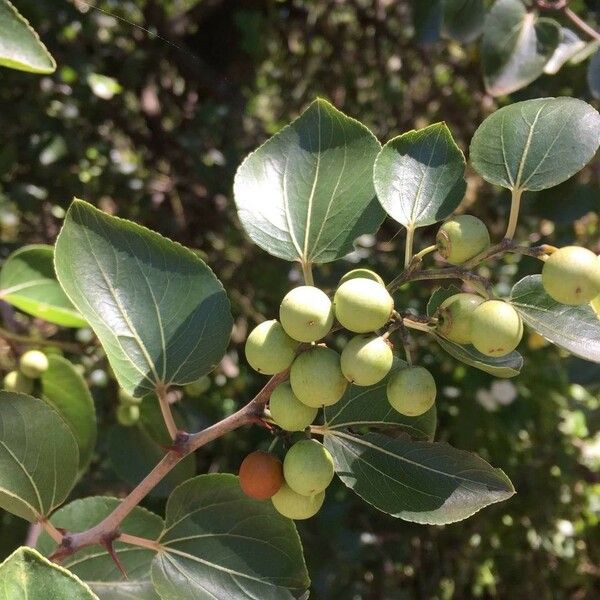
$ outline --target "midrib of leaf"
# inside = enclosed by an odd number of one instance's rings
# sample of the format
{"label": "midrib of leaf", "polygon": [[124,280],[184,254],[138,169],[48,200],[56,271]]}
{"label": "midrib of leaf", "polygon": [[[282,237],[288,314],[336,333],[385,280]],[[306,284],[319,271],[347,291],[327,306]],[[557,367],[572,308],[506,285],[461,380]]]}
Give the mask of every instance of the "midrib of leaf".
{"label": "midrib of leaf", "polygon": [[[160,380],[156,368],[144,344],[128,316],[126,311],[117,295],[116,291],[113,286],[94,251],[87,228],[84,227],[85,236],[92,256],[116,304],[132,335],[143,354],[155,378],[153,382],[130,358],[130,364],[146,379],[156,385]],[[115,333],[115,337],[125,356],[129,358],[119,341]],[[95,214],[94,217],[101,228],[102,225]],[[112,329],[105,323],[109,331]]]}
{"label": "midrib of leaf", "polygon": [[538,120],[544,106],[542,105],[538,110],[533,121],[534,122],[530,124],[523,115],[523,119],[529,127],[529,131],[528,136],[519,167],[517,174],[516,180],[513,185],[515,189],[523,189],[520,182],[522,177],[524,168],[530,148],[533,137],[533,133]]}
{"label": "midrib of leaf", "polygon": [[3,289],[0,289],[0,299],[1,299],[10,295],[28,288],[47,284],[52,283],[52,280],[48,279],[35,279]]}
{"label": "midrib of leaf", "polygon": [[[346,408],[360,398],[368,393],[377,389],[381,389],[386,386],[378,386],[378,388],[371,389],[362,391],[354,396],[352,399],[341,407],[336,414],[326,421],[328,423],[334,421],[340,414],[344,412]],[[337,425],[331,428],[337,428]]]}
{"label": "midrib of leaf", "polygon": [[[331,435],[343,438],[372,449],[376,451],[417,467],[449,478],[479,485],[485,485],[489,488],[489,484],[483,484],[480,482],[457,475],[453,475],[408,459],[403,456],[384,449],[369,442],[358,436],[354,436],[337,431],[331,431],[330,434]],[[476,469],[469,469],[470,471],[474,471]]]}
{"label": "midrib of leaf", "polygon": [[283,175],[283,188],[284,210],[290,238],[298,254],[300,260],[302,257],[302,251],[296,238],[292,223],[291,216],[289,210],[289,196],[287,182],[288,167],[289,161],[289,156],[286,154]]}
{"label": "midrib of leaf", "polygon": [[322,151],[321,110],[320,104],[318,102],[317,107],[318,127],[317,125],[318,141],[318,150],[316,160],[315,172],[311,192],[308,201],[306,226],[305,231],[303,253],[302,251],[301,259],[304,264],[308,264],[309,260],[308,255],[308,242],[310,233],[312,210],[314,198],[320,171],[321,155]]}

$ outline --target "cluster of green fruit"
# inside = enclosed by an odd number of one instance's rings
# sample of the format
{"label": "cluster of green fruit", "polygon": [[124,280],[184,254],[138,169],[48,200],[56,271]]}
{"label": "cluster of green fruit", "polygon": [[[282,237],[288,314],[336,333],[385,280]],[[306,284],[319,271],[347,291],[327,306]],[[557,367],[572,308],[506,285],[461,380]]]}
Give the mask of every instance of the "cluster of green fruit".
{"label": "cluster of green fruit", "polygon": [[275,508],[281,514],[293,520],[307,519],[315,515],[321,507],[324,501],[326,489],[332,481],[334,473],[334,466],[331,454],[321,443],[313,439],[306,439],[297,442],[289,449],[282,464],[278,458],[269,452],[256,451],[248,455],[243,461],[239,471],[240,484],[243,491],[250,497],[261,500],[266,500],[270,498]]}
{"label": "cluster of green fruit", "polygon": [[30,394],[33,392],[35,381],[48,369],[49,365],[48,357],[42,352],[38,350],[31,350],[26,352],[20,357],[19,362],[18,369],[8,372],[3,379],[3,389],[9,391]]}

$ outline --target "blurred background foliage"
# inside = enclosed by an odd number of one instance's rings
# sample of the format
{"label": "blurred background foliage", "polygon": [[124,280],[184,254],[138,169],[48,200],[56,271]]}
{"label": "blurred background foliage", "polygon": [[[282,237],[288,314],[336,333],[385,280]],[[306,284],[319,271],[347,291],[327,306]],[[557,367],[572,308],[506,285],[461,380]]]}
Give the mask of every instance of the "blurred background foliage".
{"label": "blurred background foliage", "polygon": [[[40,34],[60,66],[52,76],[34,76],[4,69],[0,74],[0,218],[2,258],[25,243],[53,243],[71,197],[81,197],[114,214],[134,220],[198,250],[222,280],[230,296],[236,321],[231,347],[202,398],[182,398],[180,417],[197,429],[229,413],[259,389],[264,379],[249,370],[242,351],[247,330],[264,318],[276,315],[281,296],[301,277],[296,266],[271,257],[251,244],[238,224],[231,193],[233,174],[244,156],[299,113],[316,95],[328,98],[340,109],[367,124],[381,140],[444,119],[464,151],[477,125],[497,107],[519,100],[550,95],[570,95],[598,104],[588,93],[585,65],[566,65],[556,77],[544,76],[511,97],[492,98],[485,94],[480,73],[478,44],[461,45],[446,39],[424,46],[416,42],[410,1],[390,0],[98,0],[94,7],[77,0],[21,0],[16,4]],[[338,483],[329,491],[327,505],[314,520],[300,526],[313,582],[314,599],[600,598],[600,436],[599,432],[600,366],[570,358],[531,333],[521,346],[527,362],[519,379],[501,381],[462,365],[422,339],[414,339],[419,359],[439,377],[438,439],[475,452],[506,471],[519,493],[457,525],[429,527],[400,522],[375,511]],[[121,494],[152,465],[134,465],[122,454],[143,444],[133,431],[114,425],[118,391],[90,330],[58,332],[58,338],[78,345],[65,354],[80,367],[90,383],[101,424],[101,435],[91,471],[79,484],[76,494]],[[574,241],[600,252],[600,162],[596,160],[576,178],[550,191],[525,197],[519,239],[562,244]],[[317,283],[328,289],[355,262],[374,268],[389,280],[402,266],[404,235],[389,219],[376,237],[363,237],[349,258],[317,269]],[[257,428],[228,436],[196,453],[196,471],[236,471],[246,452],[269,444],[268,434]],[[496,240],[503,234],[508,208],[507,196],[468,172],[468,190],[462,208],[485,219]],[[532,258],[514,256],[481,269],[495,278],[499,295],[508,293],[509,283],[540,268]],[[53,326],[16,314],[2,305],[4,327],[41,338],[56,333]],[[25,523],[0,513],[0,556],[5,556],[27,537]],[[398,301],[423,313],[432,285],[414,285],[399,292]],[[590,24],[600,22],[598,2],[577,0],[570,6]],[[150,399],[141,406],[145,433],[161,439]],[[0,341],[0,366],[8,370],[20,346]],[[436,228],[420,230],[416,247],[430,244]],[[162,511],[165,494],[158,493],[146,502],[151,509]],[[194,464],[185,466],[183,476],[190,477]],[[114,450],[119,427],[122,446]]]}

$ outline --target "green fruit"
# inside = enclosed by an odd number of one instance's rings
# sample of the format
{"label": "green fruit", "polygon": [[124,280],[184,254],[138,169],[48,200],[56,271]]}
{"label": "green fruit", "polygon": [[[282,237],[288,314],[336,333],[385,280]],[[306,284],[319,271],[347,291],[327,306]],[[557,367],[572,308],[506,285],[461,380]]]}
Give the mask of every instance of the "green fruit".
{"label": "green fruit", "polygon": [[211,385],[211,379],[207,376],[203,376],[196,381],[188,384],[184,386],[184,390],[185,394],[191,397],[199,397],[203,394],[209,389]]}
{"label": "green fruit", "polygon": [[302,342],[312,342],[322,339],[331,329],[334,317],[332,305],[328,296],[318,288],[311,286],[300,286],[292,290],[284,297],[280,306],[280,321],[286,333],[295,340]]}
{"label": "green fruit", "polygon": [[297,357],[293,363],[290,372],[290,382],[293,392],[298,399],[307,406],[315,408],[333,405],[341,399],[347,387],[347,381],[342,373],[340,365],[340,357],[338,353],[328,348],[318,346],[308,350]]}
{"label": "green fruit", "polygon": [[21,372],[28,377],[33,378],[38,378],[48,369],[49,365],[48,357],[42,352],[38,350],[31,350],[24,353],[21,357],[19,363],[19,367]]}
{"label": "green fruit", "polygon": [[472,314],[471,321],[471,341],[477,350],[487,356],[500,357],[510,353],[518,346],[523,334],[523,327],[521,319],[516,310],[508,303],[498,300],[488,300],[476,307]]}
{"label": "green fruit", "polygon": [[471,343],[471,319],[472,313],[476,307],[480,305],[484,300],[481,296],[469,293],[460,293],[447,298],[439,307],[436,315],[438,320],[436,330],[440,335],[453,342],[463,345]]}
{"label": "green fruit", "polygon": [[25,394],[31,394],[33,390],[34,386],[33,380],[29,378],[19,371],[14,370],[6,374],[3,381],[3,388],[7,391],[24,393]]}
{"label": "green fruit", "polygon": [[369,279],[375,281],[381,285],[386,286],[383,280],[378,274],[371,270],[364,268],[357,268],[346,273],[340,280],[338,286],[345,282],[352,279],[359,278]]}
{"label": "green fruit", "polygon": [[490,245],[489,233],[483,221],[471,215],[460,215],[445,222],[440,228],[436,237],[436,244],[438,251],[449,263],[457,265],[465,262],[487,249]]}
{"label": "green fruit", "polygon": [[120,404],[117,409],[116,415],[118,423],[123,426],[128,427],[135,425],[138,421],[140,417],[140,409],[138,405],[132,404]]}
{"label": "green fruit", "polygon": [[283,467],[284,478],[288,486],[295,492],[304,496],[313,496],[322,492],[327,488],[333,479],[334,471],[333,459],[330,453],[319,441],[307,439],[298,442],[291,447],[284,458]]}
{"label": "green fruit", "polygon": [[258,372],[269,375],[275,374],[285,370],[292,364],[299,343],[291,338],[277,320],[269,320],[260,324],[252,330],[247,339],[245,347],[246,358],[251,367]]}
{"label": "green fruit", "polygon": [[384,326],[389,320],[394,307],[393,299],[384,286],[370,279],[362,278],[355,278],[342,283],[338,288],[334,297],[334,305],[336,317],[343,327],[357,333],[365,333],[374,331]]}
{"label": "green fruit", "polygon": [[140,404],[142,401],[142,397],[135,397],[123,389],[120,388],[118,391],[118,399],[121,404],[129,404],[131,405],[136,404]]}
{"label": "green fruit", "polygon": [[545,262],[542,271],[542,283],[545,290],[553,299],[560,303],[568,305],[581,305],[589,303],[600,293],[600,261],[593,252],[583,247],[567,246],[553,252]]}
{"label": "green fruit", "polygon": [[271,416],[276,425],[287,431],[302,431],[313,422],[318,412],[317,408],[310,407],[300,402],[293,392],[289,382],[283,382],[274,389],[270,397],[269,406]]}
{"label": "green fruit", "polygon": [[386,391],[388,400],[394,409],[405,416],[414,417],[421,415],[428,411],[434,404],[437,392],[435,380],[428,370],[419,366],[407,367],[394,372],[389,378]]}
{"label": "green fruit", "polygon": [[598,317],[600,318],[600,295],[599,295],[591,301],[591,304],[592,308]]}
{"label": "green fruit", "polygon": [[295,493],[289,486],[284,483],[277,493],[271,499],[276,510],[285,517],[296,520],[301,520],[310,518],[318,512],[324,502],[325,492],[322,492],[313,496],[305,496]]}
{"label": "green fruit", "polygon": [[393,359],[393,353],[390,343],[381,336],[365,335],[359,335],[351,339],[345,347],[341,355],[341,370],[347,380],[359,386],[368,386],[376,384],[386,376],[392,367]]}

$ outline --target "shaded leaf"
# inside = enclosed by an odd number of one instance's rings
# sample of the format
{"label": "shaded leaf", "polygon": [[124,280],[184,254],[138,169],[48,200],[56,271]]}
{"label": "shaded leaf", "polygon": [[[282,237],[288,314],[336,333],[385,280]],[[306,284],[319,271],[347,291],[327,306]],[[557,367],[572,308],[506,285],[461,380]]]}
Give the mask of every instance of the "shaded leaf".
{"label": "shaded leaf", "polygon": [[244,495],[235,476],[222,474],[197,476],[178,487],[170,497],[167,504],[165,529],[160,539],[163,550],[153,561],[152,578],[161,599],[200,600],[219,598],[278,600],[302,595],[310,583],[303,558],[301,544],[293,522],[276,512],[271,502],[253,500]]}
{"label": "shaded leaf", "polygon": [[120,386],[133,395],[141,396],[155,390],[156,385],[182,385],[196,380],[213,369],[223,356],[229,340],[232,324],[229,302],[221,284],[210,269],[195,253],[137,224],[108,215],[80,200],[75,200],[70,207],[56,244],[55,259],[58,278],[66,293],[86,318],[100,339]]}
{"label": "shaded leaf", "polygon": [[61,416],[69,427],[78,445],[79,451],[79,471],[86,469],[91,459],[95,446],[97,434],[96,414],[92,397],[84,379],[71,362],[61,356],[52,355],[48,357],[49,367],[41,376],[42,393],[44,398]]}
{"label": "shaded leaf", "polygon": [[[159,445],[141,425],[130,427],[115,425],[108,430],[108,455],[112,468],[119,477],[134,488],[164,456],[171,441],[165,446]],[[186,457],[175,466],[151,491],[149,495],[163,498],[168,496],[175,487],[195,475],[196,471],[195,458],[193,454]]]}
{"label": "shaded leaf", "polygon": [[490,357],[483,354],[476,350],[474,346],[470,345],[463,346],[455,343],[433,332],[432,335],[440,346],[447,352],[455,358],[468,365],[500,378],[510,378],[519,375],[523,365],[523,358],[518,352],[514,351],[503,357]]}
{"label": "shaded leaf", "polygon": [[18,70],[41,74],[54,72],[57,64],[27,20],[20,14],[12,3],[7,0],[0,0],[0,65]]}
{"label": "shaded leaf", "polygon": [[77,475],[79,460],[77,443],[69,428],[57,412],[43,401],[24,394],[0,391],[0,507],[29,521],[35,521],[45,517],[64,501],[74,485]]}
{"label": "shaded leaf", "polygon": [[412,436],[433,439],[435,433],[437,417],[436,405],[419,417],[408,417],[401,414],[391,407],[387,399],[386,388],[389,377],[392,373],[407,366],[406,362],[396,358],[391,372],[386,378],[376,385],[363,387],[352,385],[348,386],[346,392],[340,401],[334,405],[325,407],[324,411],[326,427],[330,429],[337,429],[358,427],[387,428],[393,426],[404,430]]}
{"label": "shaded leaf", "polygon": [[585,48],[586,44],[578,35],[569,28],[561,27],[560,34],[560,42],[553,55],[544,68],[544,73],[555,75],[562,67],[562,66],[574,57]]}
{"label": "shaded leaf", "polygon": [[[102,600],[149,600],[157,598],[150,580],[150,567],[156,553],[149,549],[117,541],[114,544],[114,549],[128,576],[125,580],[112,559],[104,550],[96,546],[81,549],[74,555],[65,557],[60,563],[86,582]],[[116,498],[96,496],[77,500],[58,510],[49,520],[56,526],[74,532],[79,532],[90,528],[103,520],[122,502]],[[158,539],[164,526],[164,522],[162,518],[138,506],[125,519],[118,528],[123,533],[153,540]],[[44,532],[38,542],[38,549],[46,555],[50,555],[56,548],[56,543]]]}
{"label": "shaded leaf", "polygon": [[352,250],[354,240],[361,235],[376,232],[385,216],[376,200],[372,180],[373,163],[380,148],[379,142],[365,126],[343,114],[326,101],[318,99],[298,118],[271,138],[246,158],[237,171],[234,184],[234,195],[240,221],[250,238],[260,247],[273,255],[286,260],[307,263],[326,263],[340,258]]}
{"label": "shaded leaf", "polygon": [[470,146],[470,158],[474,168],[486,181],[511,189],[536,191],[554,186],[564,181],[576,173],[592,159],[600,143],[600,116],[595,109],[583,101],[572,98],[543,98],[516,103],[499,109],[484,121],[476,131]]}
{"label": "shaded leaf", "polygon": [[464,179],[465,161],[464,156],[454,141],[448,127],[443,123],[438,123],[417,131],[411,131],[394,138],[384,145],[376,160],[374,170],[374,182],[378,198],[386,212],[394,219],[409,229],[425,226],[442,220],[454,211],[460,203],[466,190],[466,183]]}
{"label": "shaded leaf", "polygon": [[569,306],[558,303],[545,293],[541,279],[541,275],[534,275],[523,278],[515,284],[511,292],[511,302],[527,325],[551,342],[569,351],[575,355],[593,362],[600,363],[600,321],[590,305],[576,306]]}
{"label": "shaded leaf", "polygon": [[444,0],[444,29],[449,36],[463,43],[468,43],[472,42],[480,36],[483,30],[486,13],[486,8],[484,0]]}
{"label": "shaded leaf", "polygon": [[416,42],[422,45],[429,45],[439,41],[444,14],[443,5],[443,0],[428,0],[426,3],[421,0],[412,0],[413,20],[415,31]]}
{"label": "shaded leaf", "polygon": [[21,248],[10,255],[4,263],[0,272],[0,298],[28,314],[65,327],[83,327],[88,324],[73,306],[60,286],[56,278],[53,262],[54,258],[54,251],[52,246],[44,245],[29,245]]}
{"label": "shaded leaf", "polygon": [[587,69],[587,79],[589,90],[594,98],[599,99],[600,97],[600,51],[597,51],[589,61]]}
{"label": "shaded leaf", "polygon": [[338,431],[325,435],[325,444],[333,456],[337,474],[346,485],[365,500],[380,510],[408,521],[429,524],[445,524],[463,520],[486,506],[507,499],[515,493],[509,478],[499,469],[495,469],[477,455],[455,449],[447,444],[416,441],[406,438],[392,438],[374,433],[357,436]]}
{"label": "shaded leaf", "polygon": [[454,285],[450,285],[447,287],[440,287],[436,288],[430,297],[426,309],[427,316],[433,316],[441,304],[447,299],[463,291],[460,288]]}
{"label": "shaded leaf", "polygon": [[489,94],[497,96],[511,93],[526,86],[542,74],[546,65],[553,55],[559,43],[560,37],[560,25],[550,18],[539,18],[535,11],[528,12],[521,0],[497,0],[485,20],[482,45],[482,60],[485,86]]}

